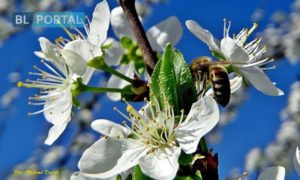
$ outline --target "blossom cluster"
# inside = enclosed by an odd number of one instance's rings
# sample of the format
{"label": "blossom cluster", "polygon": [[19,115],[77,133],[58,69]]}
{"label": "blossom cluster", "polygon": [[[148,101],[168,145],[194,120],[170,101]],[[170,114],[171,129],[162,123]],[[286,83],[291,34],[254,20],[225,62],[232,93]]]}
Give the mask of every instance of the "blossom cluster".
{"label": "blossom cluster", "polygon": [[[34,65],[35,72],[28,73],[39,78],[18,83],[18,87],[36,88],[40,89],[40,94],[29,98],[29,104],[44,106],[41,110],[28,114],[32,115],[43,113],[46,120],[53,125],[48,133],[45,144],[52,145],[63,133],[72,118],[73,106],[80,106],[77,96],[85,91],[106,92],[108,97],[114,101],[123,100],[127,105],[127,110],[128,115],[117,108],[114,109],[124,120],[121,125],[106,119],[95,119],[91,124],[92,129],[103,135],[83,153],[78,165],[79,171],[74,173],[70,179],[114,179],[120,177],[124,178],[134,176],[138,170],[145,175],[154,179],[172,179],[176,177],[184,163],[180,161],[184,156],[191,157],[188,164],[191,170],[190,175],[203,176],[196,165],[206,159],[207,154],[212,155],[211,151],[206,150],[204,136],[216,126],[220,119],[219,104],[217,86],[213,84],[213,78],[209,78],[200,68],[193,72],[185,62],[181,53],[177,50],[173,50],[170,44],[176,45],[182,37],[183,31],[179,20],[174,16],[170,17],[150,28],[146,33],[147,38],[154,51],[158,53],[159,59],[151,75],[147,68],[137,40],[125,16],[121,6],[110,10],[108,1],[104,0],[95,7],[91,21],[87,25],[83,25],[84,33],[75,27],[71,30],[64,29],[69,38],[58,37],[54,43],[44,37],[39,38],[41,50],[34,53],[41,59],[41,63],[47,70]],[[224,22],[224,33],[223,38],[219,40],[193,20],[186,20],[186,26],[195,36],[207,45],[216,59],[206,65],[215,64],[224,71],[228,80],[229,97],[241,87],[243,81],[249,82],[258,90],[267,95],[280,96],[284,94],[268,77],[263,70],[274,68],[265,66],[273,60],[264,56],[267,50],[261,43],[261,39],[257,38],[249,42],[245,42],[258,25],[254,24],[251,29],[244,29],[235,36],[231,37],[229,31],[231,23]],[[105,87],[93,87],[87,86],[96,70],[108,71],[111,75]],[[278,180],[284,178],[285,171],[283,167],[271,167],[263,172],[260,176],[260,180],[268,179],[273,176]],[[145,99],[145,105],[139,110],[135,109],[128,101],[141,96]],[[108,37],[108,30],[111,25],[118,40]],[[299,152],[294,163],[299,165]],[[189,96],[190,100],[183,98]],[[57,148],[60,153],[62,148]],[[212,86],[206,86],[210,82]],[[187,94],[184,90],[192,93]]]}

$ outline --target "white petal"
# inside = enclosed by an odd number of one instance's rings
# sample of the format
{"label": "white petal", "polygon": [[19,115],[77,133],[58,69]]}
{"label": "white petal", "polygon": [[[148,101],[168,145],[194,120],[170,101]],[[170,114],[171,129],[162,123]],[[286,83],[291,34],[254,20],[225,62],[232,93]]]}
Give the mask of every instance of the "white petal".
{"label": "white petal", "polygon": [[95,70],[95,69],[91,67],[87,67],[87,68],[84,74],[83,74],[81,78],[82,78],[83,85],[84,84],[88,84],[88,83],[90,80]]}
{"label": "white petal", "polygon": [[[76,173],[73,173],[70,179],[71,180],[95,180],[95,178],[93,177],[89,177],[89,176],[79,172],[74,172]],[[116,180],[118,176],[118,175],[114,176],[113,176],[109,178],[96,178],[99,180]],[[122,173],[121,175],[122,179],[126,179],[127,176],[122,176]]]}
{"label": "white petal", "polygon": [[92,44],[85,40],[75,40],[66,44],[64,48],[66,50],[70,50],[76,53],[82,57],[85,61],[88,61],[97,56],[101,56],[102,54],[100,47],[98,47]]}
{"label": "white petal", "polygon": [[54,50],[58,49],[58,47],[47,39],[48,38],[42,37],[41,37],[37,40],[39,40],[41,49],[43,51],[39,52],[35,52],[35,56],[36,55],[41,58],[44,59],[51,61],[53,60],[57,61],[58,59],[57,52]]}
{"label": "white petal", "polygon": [[79,169],[85,176],[97,178],[108,178],[118,174],[127,170],[136,165],[141,157],[145,156],[147,152],[146,147],[140,144],[138,144],[133,141],[127,140],[129,141],[123,141],[111,138],[105,139],[107,138],[102,138],[95,143],[83,153],[83,155],[79,162]]}
{"label": "white petal", "polygon": [[220,51],[220,41],[213,36],[208,30],[204,29],[196,22],[191,20],[187,20],[186,23],[187,28],[189,29],[191,33],[193,33],[196,37],[202,41],[208,46],[210,50]]}
{"label": "white petal", "polygon": [[237,76],[235,77],[234,78],[230,80],[230,84],[231,94],[232,94],[238,90],[241,86],[243,81],[241,80],[243,80],[242,77]]}
{"label": "white petal", "polygon": [[179,165],[178,160],[181,151],[179,147],[172,147],[174,148],[170,148],[166,151],[165,149],[159,149],[152,153],[151,153],[144,157],[140,159],[139,164],[143,173],[148,176],[154,179],[164,180],[168,180],[172,179],[176,176],[178,169]]}
{"label": "white petal", "polygon": [[99,120],[95,120],[91,123],[91,127],[96,131],[106,136],[113,137],[127,137],[130,133],[131,135],[131,131],[126,128],[125,127],[111,121],[104,119],[97,119]]}
{"label": "white petal", "polygon": [[[107,86],[107,87],[112,88],[120,88],[120,89],[125,87],[125,86],[129,84],[130,83],[114,75],[112,75],[108,81]],[[116,69],[119,72],[128,77],[133,78],[134,74],[134,65],[131,61],[131,63],[127,65],[120,65],[120,67]],[[107,95],[111,100],[116,101],[120,100],[121,98],[121,97],[120,93],[107,93]]]}
{"label": "white petal", "polygon": [[276,166],[278,167],[271,167],[267,168],[261,173],[260,174],[258,178],[258,180],[284,180],[285,176],[285,168],[280,166]]}
{"label": "white petal", "polygon": [[47,59],[46,55],[41,51],[34,51],[34,54],[38,57],[42,59]]}
{"label": "white petal", "polygon": [[46,120],[54,125],[59,125],[64,124],[69,120],[71,116],[72,104],[72,95],[70,90],[68,89],[67,89],[63,91],[53,91],[48,93],[49,96],[51,96],[51,98],[48,98],[45,103],[44,108],[45,109],[44,114]]}
{"label": "white petal", "polygon": [[214,99],[213,98],[209,96],[205,96],[192,105],[191,109],[185,121],[179,125],[177,130],[176,131],[176,137],[177,141],[184,152],[188,154],[195,152],[195,151],[200,140],[203,136],[213,129],[216,124],[218,123],[219,119],[219,111],[218,106]]}
{"label": "white petal", "polygon": [[150,28],[147,33],[147,36],[152,48],[157,51],[163,51],[167,43],[171,43],[174,46],[178,43],[182,36],[182,28],[180,22],[177,17],[173,16],[171,16],[171,17]]}
{"label": "white petal", "polygon": [[111,12],[111,24],[114,32],[116,36],[120,39],[123,37],[127,37],[133,40],[134,41],[136,41],[135,38],[134,34],[130,27],[128,20],[127,20],[121,7],[115,7]]}
{"label": "white petal", "polygon": [[249,60],[249,56],[247,52],[241,47],[237,45],[233,39],[229,37],[228,37],[221,39],[221,51],[226,58],[228,59],[225,59],[230,61],[237,62],[246,62]]}
{"label": "white petal", "polygon": [[93,17],[89,27],[90,29],[88,36],[88,41],[93,44],[99,47],[105,41],[107,37],[107,32],[109,27],[110,15],[110,10],[108,4],[106,0],[103,0],[103,1],[97,4],[93,13]]}
{"label": "white petal", "polygon": [[78,54],[70,50],[63,49],[65,50],[62,51],[62,55],[65,60],[66,63],[71,70],[78,75],[81,76],[86,72],[87,68],[86,61]]}
{"label": "white petal", "polygon": [[242,74],[244,75],[247,80],[249,80],[252,85],[258,90],[267,95],[274,96],[279,96],[284,95],[283,91],[276,87],[271,81],[265,73],[261,69],[257,67],[252,67],[254,68],[241,68],[239,69]]}
{"label": "white petal", "polygon": [[105,41],[104,45],[107,44],[111,44],[111,48],[110,46],[105,52],[105,58],[104,58],[107,65],[112,66],[118,65],[120,63],[121,57],[124,53],[125,53],[123,49],[120,45],[115,39],[111,38],[110,38]]}
{"label": "white petal", "polygon": [[97,141],[90,147],[84,152],[79,162],[78,166],[81,172],[91,174],[95,174],[104,172],[111,169],[116,165],[118,160],[122,155],[122,146],[123,142],[112,138],[102,138]]}
{"label": "white petal", "polygon": [[293,164],[295,169],[299,176],[300,176],[300,152],[298,146],[297,146],[294,156],[293,160]]}
{"label": "white petal", "polygon": [[70,118],[63,124],[55,125],[51,127],[48,133],[47,139],[43,142],[47,145],[52,145],[54,141],[56,141],[58,137],[62,134],[71,118]]}

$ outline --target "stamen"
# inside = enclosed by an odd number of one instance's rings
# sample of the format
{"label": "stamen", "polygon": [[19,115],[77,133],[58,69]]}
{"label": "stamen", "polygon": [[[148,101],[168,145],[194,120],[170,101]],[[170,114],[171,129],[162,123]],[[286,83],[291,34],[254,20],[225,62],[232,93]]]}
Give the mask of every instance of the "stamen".
{"label": "stamen", "polygon": [[122,112],[116,107],[114,107],[114,111],[116,111],[127,120],[132,123],[132,120]]}
{"label": "stamen", "polygon": [[258,26],[258,24],[257,23],[253,23],[253,25],[249,31],[248,32],[248,37]]}

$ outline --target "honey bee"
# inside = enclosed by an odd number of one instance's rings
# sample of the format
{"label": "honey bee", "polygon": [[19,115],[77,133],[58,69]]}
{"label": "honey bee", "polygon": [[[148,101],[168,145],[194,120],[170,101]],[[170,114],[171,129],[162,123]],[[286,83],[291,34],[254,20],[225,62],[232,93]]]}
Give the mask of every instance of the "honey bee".
{"label": "honey bee", "polygon": [[195,80],[197,91],[201,95],[203,96],[206,90],[207,84],[209,84],[212,86],[214,93],[214,97],[217,102],[224,107],[229,103],[231,91],[230,87],[230,83],[227,71],[224,66],[224,64],[220,64],[212,62],[212,59],[208,57],[201,57],[192,61],[191,66],[190,64],[190,69]]}

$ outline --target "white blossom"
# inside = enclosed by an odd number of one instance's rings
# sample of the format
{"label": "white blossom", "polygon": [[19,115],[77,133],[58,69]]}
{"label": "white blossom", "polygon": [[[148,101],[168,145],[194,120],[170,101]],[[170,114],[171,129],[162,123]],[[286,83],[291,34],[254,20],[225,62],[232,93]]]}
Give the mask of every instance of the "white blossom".
{"label": "white blossom", "polygon": [[39,38],[40,45],[42,51],[35,52],[36,55],[42,59],[42,64],[49,70],[45,71],[35,65],[34,67],[38,72],[32,72],[29,74],[41,77],[36,80],[27,80],[26,83],[19,82],[17,86],[23,86],[31,88],[41,88],[41,94],[30,98],[30,100],[39,101],[37,102],[28,102],[33,105],[44,105],[43,109],[33,113],[28,113],[31,115],[38,114],[43,112],[47,121],[53,124],[52,128],[49,131],[45,144],[50,145],[62,134],[71,118],[72,107],[73,103],[72,92],[76,87],[74,85],[78,78],[81,78],[83,83],[88,83],[93,73],[94,69],[87,66],[86,62],[96,56],[102,55],[100,46],[106,38],[109,24],[109,18],[110,14],[107,2],[104,0],[97,5],[93,14],[93,18],[87,30],[87,38],[81,32],[76,29],[79,34],[78,36],[70,35],[73,39],[69,40],[61,38],[56,39],[56,44],[52,43],[47,39],[43,37]]}
{"label": "white blossom", "polygon": [[190,20],[186,21],[186,25],[191,32],[198,38],[205,43],[214,54],[218,54],[219,58],[227,61],[238,69],[239,73],[241,73],[255,88],[264,93],[268,95],[274,96],[278,96],[283,95],[282,91],[276,87],[264,72],[263,70],[268,69],[260,67],[272,61],[271,59],[262,57],[266,51],[266,47],[261,47],[260,43],[262,38],[257,38],[247,44],[246,41],[247,39],[257,26],[255,23],[251,29],[243,29],[242,31],[232,38],[229,36],[230,22],[227,28],[226,21],[224,23],[224,31],[223,38],[221,41],[215,38],[208,30],[204,29],[198,24],[195,21]]}
{"label": "white blossom", "polygon": [[105,136],[96,142],[84,152],[79,162],[79,166],[80,172],[73,174],[73,178],[77,177],[100,178],[107,178],[112,177],[120,173],[128,170],[138,164],[145,175],[155,179],[171,179],[175,177],[179,166],[178,162],[178,158],[182,150],[188,154],[195,152],[200,139],[216,125],[219,119],[219,112],[217,104],[213,98],[209,96],[205,96],[193,104],[189,113],[185,119],[183,110],[179,122],[175,121],[175,116],[172,108],[167,101],[164,102],[165,106],[165,110],[160,109],[158,102],[155,98],[139,111],[136,111],[129,103],[127,109],[130,115],[129,118],[117,109],[116,110],[120,113],[131,123],[131,127],[124,122],[122,126],[105,119],[95,120],[92,124],[92,128]]}

